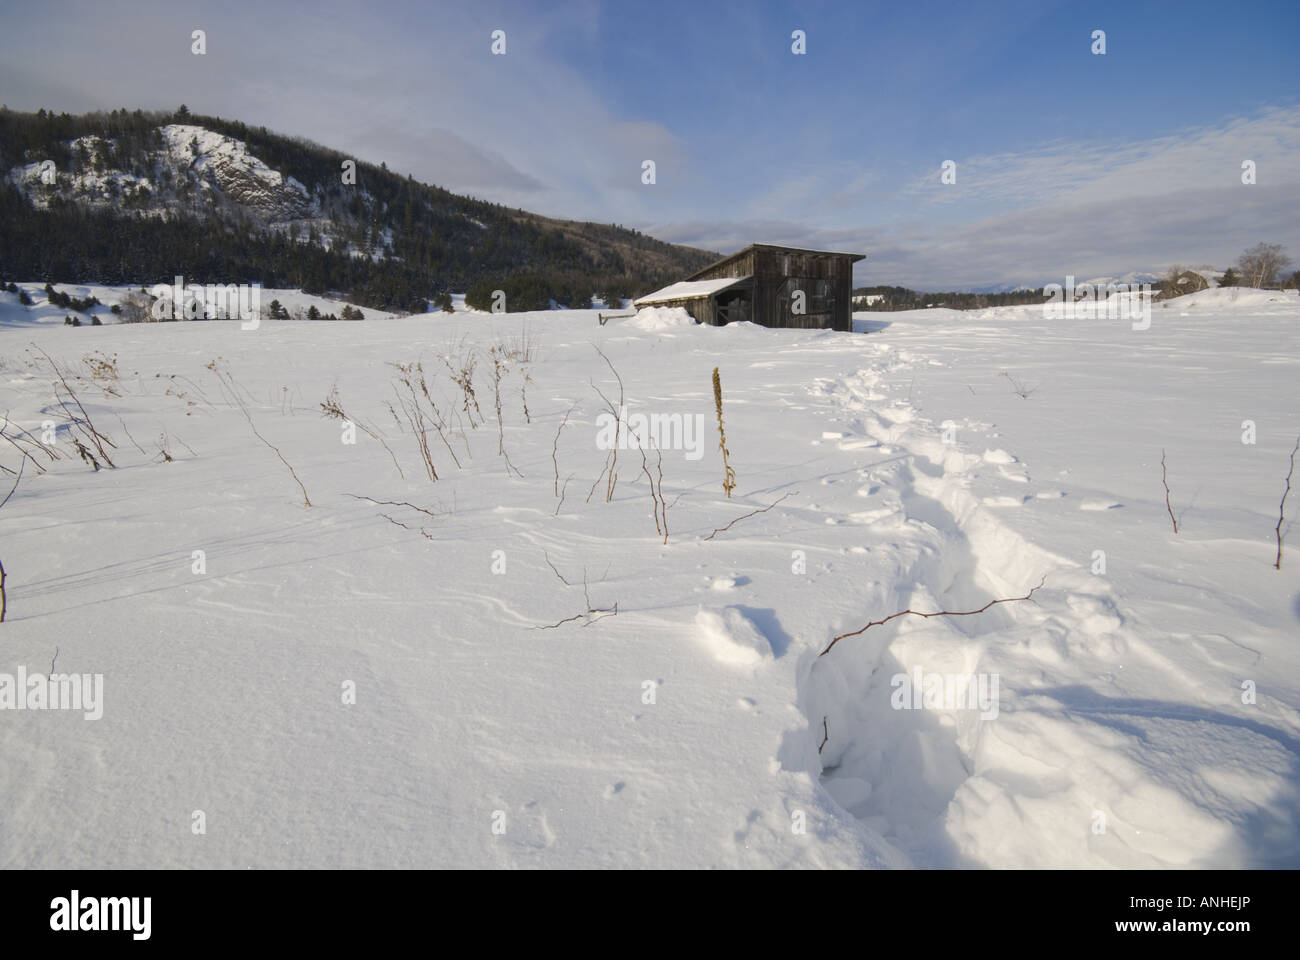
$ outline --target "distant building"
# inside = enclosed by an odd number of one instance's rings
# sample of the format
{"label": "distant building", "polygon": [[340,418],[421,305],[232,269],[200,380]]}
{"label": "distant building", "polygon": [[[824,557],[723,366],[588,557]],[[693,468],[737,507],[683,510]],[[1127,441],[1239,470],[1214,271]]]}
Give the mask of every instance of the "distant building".
{"label": "distant building", "polygon": [[852,266],[866,256],[763,244],[753,244],[711,265],[684,280],[634,300],[634,307],[653,306],[683,307],[699,322],[719,326],[732,321],[749,321],[771,327],[851,330]]}

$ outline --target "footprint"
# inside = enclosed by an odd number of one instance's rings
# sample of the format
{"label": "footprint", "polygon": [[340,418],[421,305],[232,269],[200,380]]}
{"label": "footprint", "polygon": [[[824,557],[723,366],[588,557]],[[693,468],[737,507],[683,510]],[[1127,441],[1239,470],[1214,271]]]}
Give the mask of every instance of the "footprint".
{"label": "footprint", "polygon": [[990,507],[999,508],[1003,508],[1020,507],[1024,501],[1020,498],[1009,496],[988,496],[981,499],[983,504]]}

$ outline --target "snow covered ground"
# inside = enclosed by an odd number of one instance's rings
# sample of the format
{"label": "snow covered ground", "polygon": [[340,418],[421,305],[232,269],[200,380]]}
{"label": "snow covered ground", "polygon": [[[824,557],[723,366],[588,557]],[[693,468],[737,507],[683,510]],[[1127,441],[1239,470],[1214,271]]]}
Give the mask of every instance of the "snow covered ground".
{"label": "snow covered ground", "polygon": [[[1272,537],[1289,454],[1300,430],[1300,297],[1218,289],[1175,300],[1139,332],[1126,320],[1046,321],[1038,308],[857,315],[858,333],[683,326],[666,310],[598,325],[596,311],[368,317],[366,323],[187,322],[70,328],[31,284],[35,309],[0,293],[0,406],[8,436],[53,424],[60,460],[26,472],[0,517],[9,611],[0,629],[0,672],[102,674],[103,718],[36,709],[0,711],[0,867],[499,867],[1300,866],[1300,545],[1294,528],[1279,572]],[[620,449],[607,503],[605,395],[617,407],[620,387],[597,347],[621,375],[628,415],[660,415],[668,542],[637,449]],[[59,362],[117,466],[95,472],[77,458],[39,347]],[[432,482],[394,382],[420,361],[447,440],[428,428]],[[912,699],[899,678],[972,677],[979,704]],[[725,497],[711,376],[717,366],[735,493]],[[967,611],[1030,592],[963,618],[902,616],[826,647],[833,638],[905,609]],[[474,350],[476,414],[450,376]],[[332,390],[359,430],[320,413]],[[1173,533],[1160,478],[1163,449],[1178,534]],[[55,286],[111,303],[120,290]],[[502,359],[498,428],[491,348]],[[265,291],[293,308],[302,295]]]}

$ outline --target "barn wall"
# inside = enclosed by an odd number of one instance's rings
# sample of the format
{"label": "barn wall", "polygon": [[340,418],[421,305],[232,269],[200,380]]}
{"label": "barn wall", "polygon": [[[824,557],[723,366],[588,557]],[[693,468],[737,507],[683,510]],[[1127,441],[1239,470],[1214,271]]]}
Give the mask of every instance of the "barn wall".
{"label": "barn wall", "polygon": [[691,276],[690,280],[700,280],[747,276],[754,273],[754,262],[757,251],[751,250],[744,254],[718,263],[713,266]]}
{"label": "barn wall", "polygon": [[[755,321],[770,327],[827,328],[845,331],[851,330],[852,257],[830,256],[777,249],[759,248],[756,252],[756,268]],[[829,296],[825,311],[797,315],[790,313],[786,287],[788,278],[827,281]]]}
{"label": "barn wall", "polygon": [[[851,331],[851,301],[853,257],[773,247],[757,246],[694,274],[687,279],[700,280],[753,275],[754,279],[752,301],[754,322],[771,327],[826,328],[844,331]],[[786,283],[791,278],[812,281],[825,281],[826,296],[820,305],[825,308],[798,315],[790,313],[788,293],[791,287],[803,289],[804,285]],[[702,323],[714,323],[712,302],[691,300],[672,305],[684,305]],[[816,299],[812,290],[805,290],[811,301]]]}

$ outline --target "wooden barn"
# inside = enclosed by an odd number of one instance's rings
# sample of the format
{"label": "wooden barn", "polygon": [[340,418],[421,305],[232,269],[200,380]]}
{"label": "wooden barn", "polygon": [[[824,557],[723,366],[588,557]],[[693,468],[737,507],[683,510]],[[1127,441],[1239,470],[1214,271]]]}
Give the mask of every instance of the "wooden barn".
{"label": "wooden barn", "polygon": [[684,280],[634,300],[634,307],[652,306],[683,307],[699,322],[718,326],[733,321],[749,321],[771,327],[821,328],[851,331],[852,268],[864,255],[821,251],[765,244],[751,244],[738,252],[720,260]]}

